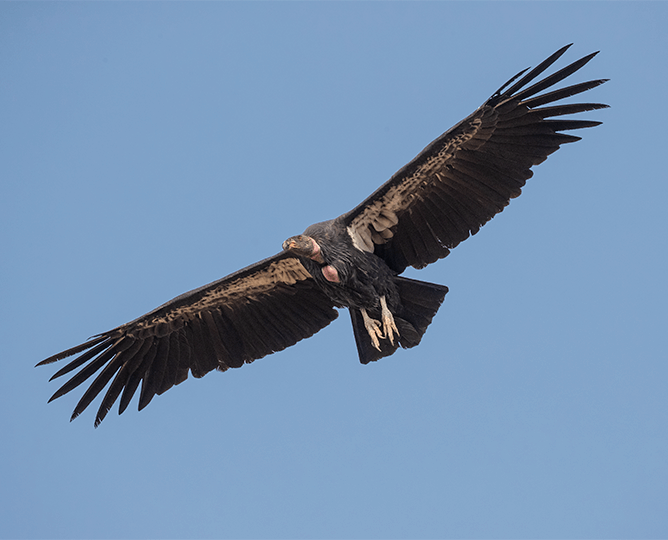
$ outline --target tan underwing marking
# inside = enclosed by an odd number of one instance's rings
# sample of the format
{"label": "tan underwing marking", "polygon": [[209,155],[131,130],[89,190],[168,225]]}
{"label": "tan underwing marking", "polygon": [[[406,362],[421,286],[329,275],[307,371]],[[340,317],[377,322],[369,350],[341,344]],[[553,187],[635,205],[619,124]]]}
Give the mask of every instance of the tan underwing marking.
{"label": "tan underwing marking", "polygon": [[372,241],[376,244],[380,244],[384,243],[384,238],[378,233],[374,230],[371,231],[371,235]]}
{"label": "tan underwing marking", "polygon": [[442,170],[462,144],[474,137],[482,124],[482,118],[474,118],[470,123],[466,131],[457,135],[445,143],[436,154],[432,155],[414,171],[412,175],[406,177],[398,184],[391,186],[384,195],[369,204],[351,223],[346,229],[352,240],[354,246],[361,250],[369,252],[374,252],[374,244],[380,244],[384,243],[393,236],[391,228],[398,223],[398,214],[408,208],[420,189],[435,181],[445,181]]}
{"label": "tan underwing marking", "polygon": [[176,307],[164,314],[137,323],[131,335],[135,337],[144,337],[153,333],[153,328],[159,324],[174,323],[175,328],[179,328],[186,319],[195,316],[198,312],[228,303],[245,302],[250,298],[267,293],[273,290],[277,283],[291,285],[312,277],[297,258],[287,258],[273,262],[263,269],[253,274],[241,277],[226,283],[222,284],[208,292],[198,300],[190,304]]}

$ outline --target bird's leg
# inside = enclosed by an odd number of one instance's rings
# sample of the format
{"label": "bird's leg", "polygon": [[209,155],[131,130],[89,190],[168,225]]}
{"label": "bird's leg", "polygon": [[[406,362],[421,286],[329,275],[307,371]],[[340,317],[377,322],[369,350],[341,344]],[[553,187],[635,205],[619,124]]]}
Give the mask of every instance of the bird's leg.
{"label": "bird's leg", "polygon": [[381,350],[380,345],[379,338],[382,339],[383,335],[381,328],[381,324],[378,320],[373,319],[367,314],[366,310],[362,308],[361,311],[366,329],[370,336],[372,343],[373,347],[379,351]]}
{"label": "bird's leg", "polygon": [[399,332],[397,328],[392,314],[387,306],[385,296],[380,296],[381,310],[381,316],[384,333],[385,337],[389,339],[392,345],[394,345],[394,332],[398,338],[399,336]]}

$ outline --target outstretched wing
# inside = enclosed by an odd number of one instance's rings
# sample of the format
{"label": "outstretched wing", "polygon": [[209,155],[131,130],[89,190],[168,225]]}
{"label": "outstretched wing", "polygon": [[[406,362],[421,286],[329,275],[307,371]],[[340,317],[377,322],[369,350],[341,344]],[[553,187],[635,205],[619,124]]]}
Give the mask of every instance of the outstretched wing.
{"label": "outstretched wing", "polygon": [[73,412],[72,419],[76,418],[111,381],[97,413],[94,425],[98,426],[120,395],[119,415],[125,410],[141,382],[139,410],[143,409],[153,397],[184,381],[190,372],[198,378],[215,369],[224,371],[286,348],[324,328],[339,315],[333,304],[321,290],[299,260],[286,253],[280,253],[210,284],[182,295],[133,321],[93,337],[85,343],[55,355],[37,364],[48,364],[76,354],[81,354],[53,375],[53,379],[82,368],[51,397],[51,401],[71,391],[103,368],[87,389]]}
{"label": "outstretched wing", "polygon": [[525,86],[549,68],[571,45],[559,50],[516,82],[526,70],[513,77],[474,113],[435,140],[360,205],[340,218],[357,248],[380,255],[396,272],[402,272],[408,265],[421,268],[446,256],[450,250],[471,235],[521,193],[521,189],[532,174],[531,167],[542,162],[562,144],[576,141],[581,138],[559,132],[599,125],[596,121],[550,118],[608,107],[602,104],[587,103],[547,105],[596,87],[606,80],[594,80],[536,95],[561,81],[585,65],[596,53],[590,54],[530,86]]}

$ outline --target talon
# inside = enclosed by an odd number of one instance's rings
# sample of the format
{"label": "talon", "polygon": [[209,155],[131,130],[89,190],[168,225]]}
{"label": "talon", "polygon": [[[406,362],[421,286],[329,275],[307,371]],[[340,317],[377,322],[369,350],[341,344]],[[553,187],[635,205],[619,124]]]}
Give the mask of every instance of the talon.
{"label": "talon", "polygon": [[371,318],[367,313],[365,309],[360,309],[361,313],[363,317],[364,323],[368,333],[371,339],[373,347],[380,351],[381,351],[379,339],[383,339],[383,333],[381,329],[381,323],[376,320]]}
{"label": "talon", "polygon": [[380,300],[381,306],[381,317],[383,326],[384,334],[390,341],[393,346],[394,344],[394,335],[396,332],[396,337],[399,338],[399,332],[397,328],[392,314],[387,306],[385,297],[381,296]]}

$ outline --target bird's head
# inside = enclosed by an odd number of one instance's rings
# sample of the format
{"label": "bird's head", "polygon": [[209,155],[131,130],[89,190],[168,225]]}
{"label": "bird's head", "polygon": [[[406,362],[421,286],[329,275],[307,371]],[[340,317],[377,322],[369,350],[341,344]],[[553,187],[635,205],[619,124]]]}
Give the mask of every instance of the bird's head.
{"label": "bird's head", "polygon": [[291,252],[299,256],[307,257],[316,260],[320,254],[320,247],[314,239],[306,235],[298,235],[289,238],[284,242],[282,246],[284,250]]}

